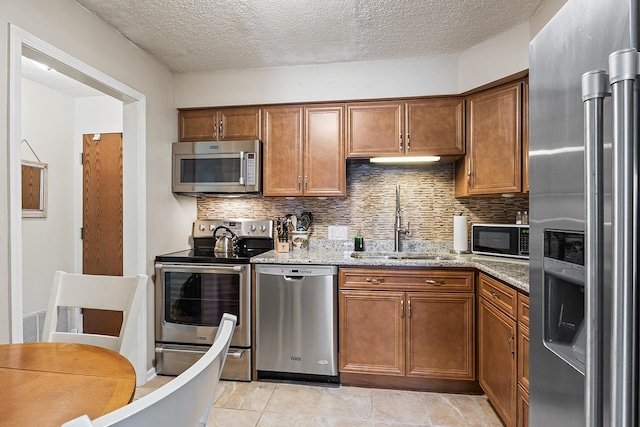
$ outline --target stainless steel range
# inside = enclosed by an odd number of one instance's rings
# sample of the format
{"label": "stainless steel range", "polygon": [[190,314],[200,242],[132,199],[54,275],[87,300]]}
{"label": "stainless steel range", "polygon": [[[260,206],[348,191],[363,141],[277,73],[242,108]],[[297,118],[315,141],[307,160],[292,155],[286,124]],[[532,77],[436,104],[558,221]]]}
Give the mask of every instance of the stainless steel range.
{"label": "stainless steel range", "polygon": [[[156,370],[159,374],[178,375],[199,359],[213,342],[223,313],[228,312],[237,316],[238,320],[222,375],[222,379],[251,381],[251,285],[252,269],[249,259],[274,248],[272,220],[234,219],[229,220],[196,220],[193,225],[193,248],[156,257],[155,269],[156,301]],[[220,245],[216,245],[216,238],[220,239],[233,240],[234,246],[220,252]]]}

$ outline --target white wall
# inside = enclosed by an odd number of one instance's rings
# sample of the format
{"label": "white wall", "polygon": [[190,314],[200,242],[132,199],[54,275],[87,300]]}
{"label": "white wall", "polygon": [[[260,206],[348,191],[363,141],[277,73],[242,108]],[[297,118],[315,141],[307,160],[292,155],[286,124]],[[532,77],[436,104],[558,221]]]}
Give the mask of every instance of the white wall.
{"label": "white wall", "polygon": [[[41,161],[48,164],[47,218],[22,218],[23,244],[23,310],[25,315],[46,309],[54,270],[72,271],[74,262],[73,242],[73,217],[69,208],[73,205],[73,189],[74,99],[61,93],[26,79],[22,79],[22,137],[28,141]],[[28,160],[36,160],[27,145],[22,143],[22,158]]]}
{"label": "white wall", "polygon": [[528,69],[529,24],[523,24],[517,27],[507,31],[494,38],[479,44],[461,54],[459,64],[459,86],[458,91],[461,93],[510,75]]}
{"label": "white wall", "polygon": [[[146,273],[151,276],[154,256],[171,251],[184,247],[191,223],[195,217],[195,200],[186,198],[176,199],[170,191],[170,145],[177,137],[177,114],[175,110],[174,77],[170,71],[72,0],[0,0],[0,26],[6,30],[0,32],[0,129],[8,129],[8,35],[7,26],[11,23],[111,77],[138,91],[146,96],[147,198],[147,248]],[[10,313],[9,228],[8,211],[0,208],[0,342],[10,342]],[[0,162],[5,173],[0,174],[0,199],[6,207],[9,191],[7,168],[8,143],[6,130],[0,136]],[[149,334],[152,340],[153,316],[153,286],[149,284],[148,314]]]}
{"label": "white wall", "polygon": [[539,32],[567,2],[567,0],[545,0],[539,11],[536,14],[530,21],[530,38],[533,39]]}
{"label": "white wall", "polygon": [[456,93],[457,89],[457,56],[450,55],[430,58],[314,65],[309,66],[279,67],[244,70],[230,70],[208,73],[176,74],[176,107],[219,106],[358,99],[444,94]]}

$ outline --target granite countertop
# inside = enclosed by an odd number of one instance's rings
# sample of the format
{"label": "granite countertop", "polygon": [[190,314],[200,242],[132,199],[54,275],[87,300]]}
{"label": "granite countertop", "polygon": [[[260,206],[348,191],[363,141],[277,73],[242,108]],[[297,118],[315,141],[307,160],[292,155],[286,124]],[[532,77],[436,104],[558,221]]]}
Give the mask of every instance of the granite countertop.
{"label": "granite countertop", "polygon": [[317,249],[281,253],[270,251],[252,258],[251,262],[255,264],[286,264],[351,266],[374,267],[408,267],[431,268],[475,268],[496,278],[524,292],[529,293],[529,262],[525,260],[514,259],[502,257],[480,256],[471,254],[456,255],[442,251],[433,253],[440,255],[446,255],[452,259],[439,260],[381,259],[351,258],[352,251]]}

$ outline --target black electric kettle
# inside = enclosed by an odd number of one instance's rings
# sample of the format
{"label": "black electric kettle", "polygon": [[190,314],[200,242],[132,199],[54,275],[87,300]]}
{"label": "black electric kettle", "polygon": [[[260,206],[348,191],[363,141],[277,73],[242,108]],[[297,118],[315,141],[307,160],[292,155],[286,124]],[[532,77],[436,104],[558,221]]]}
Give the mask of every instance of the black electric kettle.
{"label": "black electric kettle", "polygon": [[[214,254],[219,255],[234,256],[236,252],[237,241],[237,237],[232,230],[225,226],[219,226],[214,229],[213,234],[213,238],[216,240],[214,248]],[[222,235],[218,238],[217,233],[219,229],[223,229],[227,233],[231,236]]]}

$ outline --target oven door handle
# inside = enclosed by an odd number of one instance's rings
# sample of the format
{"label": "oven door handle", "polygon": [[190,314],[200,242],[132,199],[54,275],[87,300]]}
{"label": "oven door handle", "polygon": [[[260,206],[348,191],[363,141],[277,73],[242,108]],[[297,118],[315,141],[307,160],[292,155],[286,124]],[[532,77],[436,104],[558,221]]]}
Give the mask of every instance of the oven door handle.
{"label": "oven door handle", "polygon": [[[195,354],[199,354],[203,355],[207,350],[192,350],[186,349],[168,348],[164,348],[160,347],[155,349],[157,353],[167,352],[168,353],[176,353]],[[235,358],[237,359],[241,358],[246,350],[232,350],[234,351],[229,350],[227,353],[227,357]]]}
{"label": "oven door handle", "polygon": [[240,265],[226,266],[222,265],[200,264],[195,263],[191,264],[160,264],[156,264],[156,268],[162,268],[166,267],[175,268],[182,268],[192,270],[196,269],[199,270],[217,270],[230,271],[241,272],[245,269],[246,265]]}

